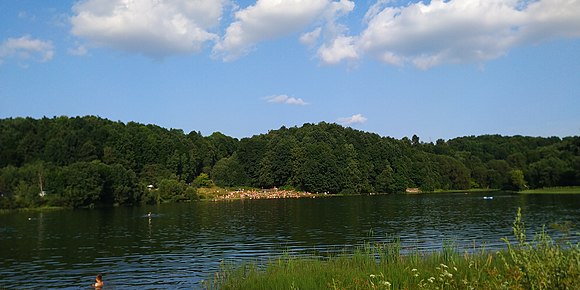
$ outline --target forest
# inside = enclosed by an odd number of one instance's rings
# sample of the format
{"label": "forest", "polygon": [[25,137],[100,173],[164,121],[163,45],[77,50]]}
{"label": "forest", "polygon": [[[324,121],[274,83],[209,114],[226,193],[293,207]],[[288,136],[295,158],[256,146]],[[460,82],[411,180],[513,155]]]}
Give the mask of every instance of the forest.
{"label": "forest", "polygon": [[187,201],[198,199],[198,188],[217,186],[225,188],[285,188],[316,193],[343,194],[400,193],[409,188],[417,188],[426,192],[438,190],[497,189],[517,191],[528,188],[580,185],[580,137],[535,137],[490,135],[461,137],[448,140],[439,139],[435,142],[423,142],[417,135],[396,139],[324,122],[289,128],[284,127],[261,134],[239,140],[217,132],[205,137],[194,131],[187,133],[177,129],[167,129],[154,125],[117,122],[93,116],[75,117],[62,116],[51,118],[9,118],[0,120],[0,208],[19,208],[45,206],[84,207]]}

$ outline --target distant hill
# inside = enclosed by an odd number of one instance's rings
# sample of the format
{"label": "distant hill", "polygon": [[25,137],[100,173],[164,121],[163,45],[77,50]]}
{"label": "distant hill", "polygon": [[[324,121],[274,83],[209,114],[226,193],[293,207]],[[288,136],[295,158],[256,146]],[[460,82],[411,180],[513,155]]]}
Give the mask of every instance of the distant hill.
{"label": "distant hill", "polygon": [[[391,193],[403,192],[408,188],[419,188],[423,191],[480,188],[513,189],[580,185],[580,137],[551,138],[490,135],[462,137],[445,141],[441,139],[433,143],[424,143],[416,136],[399,140],[328,123],[306,124],[300,127],[282,128],[241,140],[218,133],[203,137],[200,133],[164,128],[130,122],[126,124],[92,116],[32,119],[28,118],[0,119],[0,207],[17,207],[47,204],[77,207],[98,204],[126,204],[195,198],[195,187],[213,184],[226,187],[250,186],[259,188],[290,187],[305,191],[352,194],[376,192]],[[147,188],[148,184],[161,191],[154,193]],[[46,191],[46,197],[39,197],[39,191]]]}

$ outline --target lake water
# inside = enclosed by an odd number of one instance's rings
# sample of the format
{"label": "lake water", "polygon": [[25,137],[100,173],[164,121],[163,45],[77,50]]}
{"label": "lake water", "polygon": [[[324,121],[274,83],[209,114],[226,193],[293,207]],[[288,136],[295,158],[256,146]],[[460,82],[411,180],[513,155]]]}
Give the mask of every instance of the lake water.
{"label": "lake water", "polygon": [[443,242],[453,240],[461,248],[481,247],[492,248],[504,247],[501,237],[511,237],[511,228],[518,206],[522,209],[529,235],[540,230],[542,226],[569,221],[575,224],[580,223],[580,195],[543,195],[525,196],[495,193],[493,199],[484,199],[482,194],[390,195],[277,200],[254,200],[218,202],[200,202],[143,207],[40,212],[14,212],[0,215],[0,289],[45,288],[74,289],[89,289],[96,273],[103,273],[107,289],[198,289],[202,280],[211,278],[223,262],[263,261],[287,252],[297,255],[339,252],[370,241],[384,241],[391,237],[400,237],[404,246],[424,250],[439,250]]}

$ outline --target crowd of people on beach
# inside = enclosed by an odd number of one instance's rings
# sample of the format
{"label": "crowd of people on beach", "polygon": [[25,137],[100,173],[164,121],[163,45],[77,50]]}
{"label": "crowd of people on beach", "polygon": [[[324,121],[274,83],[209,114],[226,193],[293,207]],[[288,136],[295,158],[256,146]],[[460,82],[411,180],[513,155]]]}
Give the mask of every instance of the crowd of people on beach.
{"label": "crowd of people on beach", "polygon": [[217,200],[240,199],[271,199],[294,198],[301,198],[308,197],[313,198],[317,196],[309,192],[305,192],[292,190],[281,190],[277,188],[272,189],[252,190],[246,190],[242,189],[234,191],[231,191],[224,195],[217,196],[215,199]]}

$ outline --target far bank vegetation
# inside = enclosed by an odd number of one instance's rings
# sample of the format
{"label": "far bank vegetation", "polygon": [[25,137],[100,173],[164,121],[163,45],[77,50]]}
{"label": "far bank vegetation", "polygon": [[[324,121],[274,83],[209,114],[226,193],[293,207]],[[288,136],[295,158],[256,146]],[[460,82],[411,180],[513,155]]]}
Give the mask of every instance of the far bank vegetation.
{"label": "far bank vegetation", "polygon": [[188,201],[213,196],[212,190],[265,189],[275,188],[301,192],[339,194],[401,193],[410,188],[423,192],[440,190],[499,189],[516,190],[566,186],[580,186],[580,137],[551,138],[493,135],[471,136],[433,142],[422,142],[416,134],[410,138],[396,139],[327,123],[305,124],[301,127],[283,128],[240,140],[216,132],[206,137],[195,131],[187,133],[176,129],[167,129],[154,125],[116,122],[92,116],[81,117],[29,118],[0,119],[0,208],[51,206],[81,207]]}

